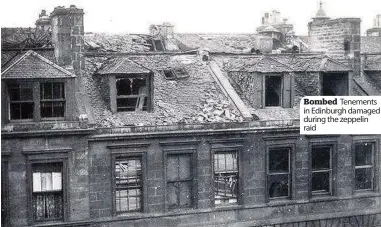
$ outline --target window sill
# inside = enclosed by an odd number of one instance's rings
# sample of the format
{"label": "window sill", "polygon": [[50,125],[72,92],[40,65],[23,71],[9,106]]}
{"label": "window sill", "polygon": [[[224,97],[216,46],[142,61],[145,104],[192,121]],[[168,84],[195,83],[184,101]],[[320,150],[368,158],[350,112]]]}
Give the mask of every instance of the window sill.
{"label": "window sill", "polygon": [[377,197],[381,196],[381,193],[373,191],[374,190],[366,190],[362,191],[354,191],[353,198],[360,198],[373,197]]}
{"label": "window sill", "polygon": [[243,205],[236,204],[233,204],[229,205],[215,205],[214,210],[217,211],[225,211],[234,210],[238,209],[243,208]]}
{"label": "window sill", "polygon": [[340,199],[336,196],[324,194],[323,195],[315,194],[317,195],[312,195],[311,199],[310,197],[310,202],[315,202],[330,201],[336,200]]}
{"label": "window sill", "polygon": [[272,198],[268,201],[267,205],[269,206],[273,206],[286,205],[293,204],[296,202],[289,198]]}

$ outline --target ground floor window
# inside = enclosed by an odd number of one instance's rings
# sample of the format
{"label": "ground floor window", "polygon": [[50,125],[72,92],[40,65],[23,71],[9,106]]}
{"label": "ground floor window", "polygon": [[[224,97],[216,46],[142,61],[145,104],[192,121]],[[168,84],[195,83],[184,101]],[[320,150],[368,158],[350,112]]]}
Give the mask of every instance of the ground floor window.
{"label": "ground floor window", "polygon": [[62,182],[63,164],[58,162],[56,163],[38,163],[32,164],[32,197],[33,219],[36,221],[42,221],[63,220],[63,205],[64,203]]}
{"label": "ground floor window", "polygon": [[237,151],[225,151],[221,152],[214,152],[214,175],[215,205],[222,205],[235,204],[237,203],[238,179],[238,164]]}

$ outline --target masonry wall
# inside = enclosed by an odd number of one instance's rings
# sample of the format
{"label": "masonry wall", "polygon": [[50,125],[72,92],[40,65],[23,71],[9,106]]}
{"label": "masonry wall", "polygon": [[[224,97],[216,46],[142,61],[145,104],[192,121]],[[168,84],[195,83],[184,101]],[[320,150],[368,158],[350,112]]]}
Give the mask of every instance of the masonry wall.
{"label": "masonry wall", "polygon": [[[301,136],[296,132],[287,132],[267,132],[250,134],[232,133],[227,137],[220,135],[197,136],[168,135],[159,139],[122,138],[99,141],[93,139],[90,143],[90,217],[94,222],[93,226],[124,226],[128,225],[147,226],[199,226],[218,225],[229,226],[239,222],[244,226],[265,225],[277,223],[317,219],[336,218],[342,216],[351,216],[380,212],[381,199],[380,194],[380,174],[376,176],[377,185],[374,191],[363,193],[354,192],[353,151],[352,142],[363,140],[375,141],[378,153],[376,162],[380,163],[379,149],[381,136],[350,136],[346,135],[338,136]],[[117,149],[109,147],[124,145],[130,148],[119,148],[119,152],[127,153],[134,152],[146,152],[146,168],[144,172],[145,195],[143,213],[135,213],[118,216],[113,216],[112,209],[111,161],[112,153]],[[197,141],[192,144],[197,151],[197,163],[195,167],[197,171],[197,193],[193,209],[181,209],[173,211],[165,209],[165,164],[164,160],[165,148],[170,143],[173,148],[180,150],[189,145],[184,145],[188,140]],[[213,174],[211,149],[219,139],[219,143],[242,146],[239,150],[240,179],[239,204],[226,207],[215,207],[213,201]],[[292,156],[292,192],[290,200],[268,200],[266,184],[266,149],[275,146],[293,146]],[[333,196],[310,196],[310,147],[312,143],[327,144],[332,144],[337,155],[334,159],[335,172]],[[375,171],[379,173],[381,168],[377,163]],[[146,144],[145,147],[132,147],[138,144]]]}
{"label": "masonry wall", "polygon": [[[60,134],[51,136],[48,135],[22,138],[16,136],[9,138],[2,135],[2,160],[7,161],[8,165],[1,168],[7,168],[8,175],[7,180],[8,189],[9,221],[10,226],[24,226],[28,225],[28,203],[29,199],[28,194],[28,171],[27,173],[28,156],[40,157],[42,161],[51,155],[55,157],[58,153],[67,154],[67,159],[68,173],[67,182],[64,182],[64,186],[67,186],[67,194],[68,198],[67,209],[68,210],[67,221],[72,221],[87,220],[89,217],[89,209],[88,205],[89,201],[88,166],[88,150],[86,136],[67,136]],[[47,149],[52,149],[56,152],[46,152],[45,154],[40,152]],[[70,151],[66,150],[70,147]]]}

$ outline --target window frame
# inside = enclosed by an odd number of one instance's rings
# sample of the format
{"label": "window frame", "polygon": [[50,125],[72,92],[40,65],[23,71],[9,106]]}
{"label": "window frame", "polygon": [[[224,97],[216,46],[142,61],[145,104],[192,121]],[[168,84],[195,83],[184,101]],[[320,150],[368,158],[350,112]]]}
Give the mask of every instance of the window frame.
{"label": "window frame", "polygon": [[[41,159],[29,156],[27,167],[27,174],[28,196],[28,217],[30,224],[39,223],[57,223],[64,222],[68,220],[68,194],[67,196],[68,190],[68,185],[69,183],[68,178],[67,157],[61,158],[57,157],[53,157],[50,159]],[[62,218],[60,219],[54,220],[38,221],[34,219],[33,196],[33,171],[32,164],[48,164],[51,163],[62,163],[62,191],[63,203]]]}
{"label": "window frame", "polygon": [[[283,82],[284,84],[284,77],[283,73],[264,73],[263,76],[263,101],[262,106],[265,108],[273,108],[284,107],[283,102],[284,96],[283,98],[284,87]],[[268,77],[279,77],[280,79],[280,92],[279,101],[279,105],[275,106],[267,106],[266,103],[266,78]]]}
{"label": "window frame", "polygon": [[[212,173],[213,193],[213,206],[216,207],[222,207],[233,206],[241,204],[242,199],[240,195],[242,190],[241,187],[242,183],[241,182],[241,173],[242,175],[240,160],[241,162],[240,155],[240,150],[241,146],[236,146],[238,147],[227,147],[223,148],[223,147],[213,149],[212,152]],[[214,157],[216,153],[228,153],[230,152],[236,152],[237,158],[237,183],[236,187],[237,189],[237,193],[236,197],[237,201],[236,203],[226,204],[216,204],[215,192],[216,190],[214,185],[215,181],[215,161]]]}
{"label": "window frame", "polygon": [[[184,68],[169,68],[165,69],[159,70],[160,72],[166,80],[175,80],[184,79],[189,77],[189,75],[188,71]],[[169,73],[168,72],[172,74],[174,76],[172,77],[168,77],[167,78],[166,73]]]}
{"label": "window frame", "polygon": [[[378,183],[379,171],[379,164],[378,160],[379,152],[379,140],[377,139],[354,139],[352,143],[352,163],[353,175],[352,179],[353,183],[352,182],[353,193],[355,194],[359,194],[369,192],[377,192],[379,189]],[[371,143],[373,148],[371,157],[372,159],[372,188],[370,189],[356,189],[356,185],[355,178],[356,167],[355,158],[356,152],[355,148],[356,144],[360,144],[362,143]]]}
{"label": "window frame", "polygon": [[[39,110],[40,118],[45,121],[51,120],[55,120],[64,119],[66,115],[66,104],[67,100],[66,93],[66,83],[63,81],[53,81],[50,80],[46,81],[42,81],[38,84],[40,85],[39,90]],[[64,116],[60,117],[42,117],[41,111],[42,103],[45,102],[53,102],[51,103],[59,102],[63,102],[64,104]],[[55,84],[53,83],[58,83],[63,85],[63,98],[59,99],[54,99],[53,97],[50,99],[43,99],[42,94],[44,91],[44,89],[41,89],[44,83],[45,85],[46,83]],[[54,90],[52,85],[52,92]]]}
{"label": "window frame", "polygon": [[[8,100],[7,104],[8,110],[8,117],[9,121],[14,122],[20,122],[25,121],[23,122],[34,121],[32,120],[36,117],[35,114],[35,110],[36,106],[34,94],[35,93],[34,84],[34,83],[29,82],[25,82],[23,83],[8,83],[7,86],[7,94]],[[11,119],[11,107],[12,103],[20,104],[23,103],[32,103],[33,105],[32,114],[32,118],[22,119]],[[11,99],[10,90],[11,86],[16,86],[14,85],[18,85],[19,88],[26,87],[30,87],[32,91],[32,99],[27,101],[21,101],[23,100],[15,101],[11,101]]]}
{"label": "window frame", "polygon": [[[165,202],[164,200],[165,207],[165,211],[172,211],[188,209],[193,209],[197,208],[197,194],[198,190],[197,185],[197,149],[193,148],[180,148],[176,149],[164,149],[164,178]],[[171,208],[168,207],[168,185],[167,169],[168,157],[170,155],[183,155],[181,154],[186,154],[190,155],[191,161],[191,179],[186,181],[191,181],[191,199],[192,203],[191,206],[187,207],[183,207]]]}
{"label": "window frame", "polygon": [[[145,186],[146,185],[145,178],[146,173],[145,175],[146,164],[145,159],[146,159],[145,154],[144,152],[133,152],[129,153],[114,153],[112,156],[112,208],[112,212],[113,216],[122,216],[127,214],[136,213],[143,213],[145,209],[146,200],[145,191],[146,191]],[[116,210],[116,189],[117,191],[116,182],[116,176],[115,165],[117,160],[120,159],[129,159],[131,158],[139,158],[141,161],[141,195],[140,204],[141,206],[139,210],[123,211],[121,212]]]}
{"label": "window frame", "polygon": [[[294,184],[293,179],[294,165],[293,161],[294,159],[293,154],[294,156],[294,145],[292,144],[278,144],[280,145],[275,145],[267,146],[266,149],[266,189],[265,187],[266,193],[266,197],[268,202],[272,201],[287,200],[291,200],[293,197],[293,192],[294,194],[293,187]],[[289,182],[288,191],[289,189],[288,194],[287,196],[275,197],[270,197],[269,188],[269,176],[274,175],[278,175],[282,174],[284,175],[287,173],[276,173],[270,174],[269,170],[270,156],[269,158],[270,150],[272,150],[273,149],[288,149],[289,156],[288,160],[289,164],[289,170],[287,174]]]}
{"label": "window frame", "polygon": [[[336,184],[335,181],[336,177],[337,159],[337,154],[336,150],[337,146],[336,143],[328,142],[313,142],[309,144],[309,193],[310,197],[321,196],[331,196],[335,195]],[[312,169],[312,151],[313,147],[330,147],[330,168],[328,171],[330,172],[329,179],[330,184],[328,192],[323,192],[313,191],[312,188],[312,176],[314,171]],[[314,172],[322,172],[318,170]],[[324,170],[325,173],[328,170]]]}
{"label": "window frame", "polygon": [[[6,119],[9,122],[14,123],[33,122],[37,122],[41,121],[45,122],[54,121],[59,121],[67,119],[70,114],[69,111],[70,107],[69,100],[71,96],[68,91],[74,89],[68,87],[73,84],[67,79],[45,79],[39,80],[23,79],[9,79],[1,82],[5,83],[6,93],[6,108],[5,112],[7,116]],[[64,95],[65,99],[64,108],[64,116],[60,117],[42,118],[41,115],[41,103],[42,99],[40,86],[45,83],[63,83],[64,89]],[[10,113],[11,109],[10,105],[11,103],[10,99],[9,88],[13,85],[29,85],[32,87],[33,97],[33,119],[11,119]]]}

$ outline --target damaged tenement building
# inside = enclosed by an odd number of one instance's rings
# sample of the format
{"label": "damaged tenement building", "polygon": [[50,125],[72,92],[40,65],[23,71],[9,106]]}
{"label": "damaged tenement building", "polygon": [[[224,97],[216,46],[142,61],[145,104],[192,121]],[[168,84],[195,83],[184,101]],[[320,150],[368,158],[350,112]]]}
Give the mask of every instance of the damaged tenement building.
{"label": "damaged tenement building", "polygon": [[170,23],[149,26],[147,34],[115,35],[84,32],[84,11],[73,5],[69,7],[57,7],[49,15],[43,9],[34,28],[2,28],[1,33],[1,118],[2,226],[87,226],[91,227],[124,226],[381,226],[381,212],[380,135],[335,135],[307,136],[299,134],[299,101],[303,96],[345,95],[368,96],[381,94],[381,15],[375,15],[374,27],[368,29],[365,36],[360,35],[360,18],[330,18],[321,7],[308,24],[308,36],[297,36],[291,24],[276,11],[265,13],[257,30],[250,34],[179,34]]}

